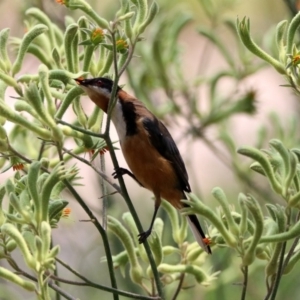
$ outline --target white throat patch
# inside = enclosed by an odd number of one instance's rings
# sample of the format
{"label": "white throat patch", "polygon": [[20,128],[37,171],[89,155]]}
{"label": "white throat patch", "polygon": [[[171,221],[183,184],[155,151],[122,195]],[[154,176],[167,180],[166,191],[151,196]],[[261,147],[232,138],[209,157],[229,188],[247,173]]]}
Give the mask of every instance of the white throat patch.
{"label": "white throat patch", "polygon": [[124,120],[122,108],[122,106],[118,99],[117,101],[111,115],[111,119],[116,129],[117,133],[119,137],[120,143],[122,144],[126,136],[126,124]]}

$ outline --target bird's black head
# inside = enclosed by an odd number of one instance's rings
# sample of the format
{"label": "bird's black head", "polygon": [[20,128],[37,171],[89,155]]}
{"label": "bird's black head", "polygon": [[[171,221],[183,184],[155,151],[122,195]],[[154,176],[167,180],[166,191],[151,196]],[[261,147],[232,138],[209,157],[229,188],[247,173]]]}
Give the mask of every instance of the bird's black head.
{"label": "bird's black head", "polygon": [[[93,89],[101,91],[106,94],[109,95],[111,94],[113,85],[113,81],[111,79],[103,77],[99,77],[95,78],[87,79],[78,78],[74,80],[77,82],[78,86],[79,85],[85,90],[89,89]],[[121,89],[118,85],[117,91],[119,91]]]}

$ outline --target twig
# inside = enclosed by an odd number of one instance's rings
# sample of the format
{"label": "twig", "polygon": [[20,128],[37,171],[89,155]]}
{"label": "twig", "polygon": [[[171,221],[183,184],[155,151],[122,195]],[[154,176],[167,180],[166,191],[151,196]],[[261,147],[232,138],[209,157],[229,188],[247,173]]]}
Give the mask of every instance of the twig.
{"label": "twig", "polygon": [[241,296],[241,300],[245,300],[246,298],[247,289],[248,283],[248,266],[244,266],[243,268],[242,266],[242,272],[244,276],[243,287],[242,293]]}
{"label": "twig", "polygon": [[64,121],[60,119],[55,118],[57,119],[55,119],[56,122],[67,126],[75,130],[88,135],[91,136],[92,136],[104,139],[106,136],[105,134],[101,134],[97,133],[87,130],[86,130],[81,127],[73,125]]}
{"label": "twig", "polygon": [[277,271],[276,276],[273,287],[272,288],[272,292],[270,300],[275,300],[276,298],[277,293],[280,281],[282,277],[283,264],[284,260],[285,251],[287,242],[284,242],[281,251],[281,253],[278,266],[278,270]]}
{"label": "twig", "polygon": [[101,171],[97,168],[93,166],[90,162],[83,158],[73,153],[69,150],[63,147],[62,146],[63,151],[64,151],[73,157],[85,164],[89,166],[99,175],[109,184],[119,193],[122,195],[122,192],[120,186],[113,182],[110,177],[105,174],[105,173]]}
{"label": "twig", "polygon": [[87,282],[81,282],[73,281],[61,278],[58,278],[52,275],[51,278],[52,279],[56,281],[59,281],[68,284],[80,286],[87,286],[99,289],[110,292],[116,294],[131,298],[132,299],[136,299],[155,300],[159,300],[162,298],[158,297],[151,297],[124,291],[123,290],[111,288],[106,286],[97,284],[89,281]]}
{"label": "twig", "polygon": [[[107,209],[108,201],[107,192],[107,188],[103,178],[101,175],[100,180],[100,185],[103,197],[102,198],[102,225],[105,231],[106,229],[107,231]],[[100,164],[101,172],[105,172],[105,161],[104,156],[101,156],[100,154]]]}
{"label": "twig", "polygon": [[66,299],[69,300],[77,300],[78,298],[79,297],[74,297],[68,293],[66,292],[60,287],[54,283],[48,281],[48,283],[49,287],[50,287],[57,292],[57,295],[62,296]]}
{"label": "twig", "polygon": [[127,58],[124,64],[120,70],[118,74],[119,78],[125,70],[129,64],[130,60],[131,61],[134,51],[136,42],[132,42],[134,43],[131,43],[128,52],[129,50]]}
{"label": "twig", "polygon": [[[282,267],[282,271],[283,273],[288,264],[293,254],[296,247],[297,246],[300,239],[300,237],[296,237],[294,241],[286,257]],[[298,222],[300,217],[300,213],[299,211],[296,218],[296,222]]]}
{"label": "twig", "polygon": [[176,290],[172,298],[172,300],[176,300],[177,297],[182,287],[183,281],[184,283],[185,273],[181,273],[178,285]]}

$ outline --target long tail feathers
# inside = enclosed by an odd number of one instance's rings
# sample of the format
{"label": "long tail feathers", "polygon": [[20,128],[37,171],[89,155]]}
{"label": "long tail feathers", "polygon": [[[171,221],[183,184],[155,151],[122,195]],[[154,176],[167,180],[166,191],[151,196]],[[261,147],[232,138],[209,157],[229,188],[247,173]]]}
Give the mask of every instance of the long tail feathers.
{"label": "long tail feathers", "polygon": [[205,236],[205,235],[197,218],[196,215],[188,215],[187,217],[188,223],[196,240],[203,250],[209,254],[211,254],[212,253],[210,247],[204,242]]}

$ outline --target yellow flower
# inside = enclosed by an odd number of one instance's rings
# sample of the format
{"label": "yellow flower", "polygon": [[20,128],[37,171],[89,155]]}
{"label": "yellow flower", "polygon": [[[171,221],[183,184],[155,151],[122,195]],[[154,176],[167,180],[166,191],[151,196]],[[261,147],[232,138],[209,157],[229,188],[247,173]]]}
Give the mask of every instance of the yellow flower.
{"label": "yellow flower", "polygon": [[116,48],[117,52],[125,53],[128,49],[128,42],[127,44],[126,40],[122,39],[120,39],[116,41]]}
{"label": "yellow flower", "polygon": [[99,28],[96,28],[91,32],[91,36],[90,37],[93,44],[96,45],[102,42],[104,38],[104,33],[103,29]]}

